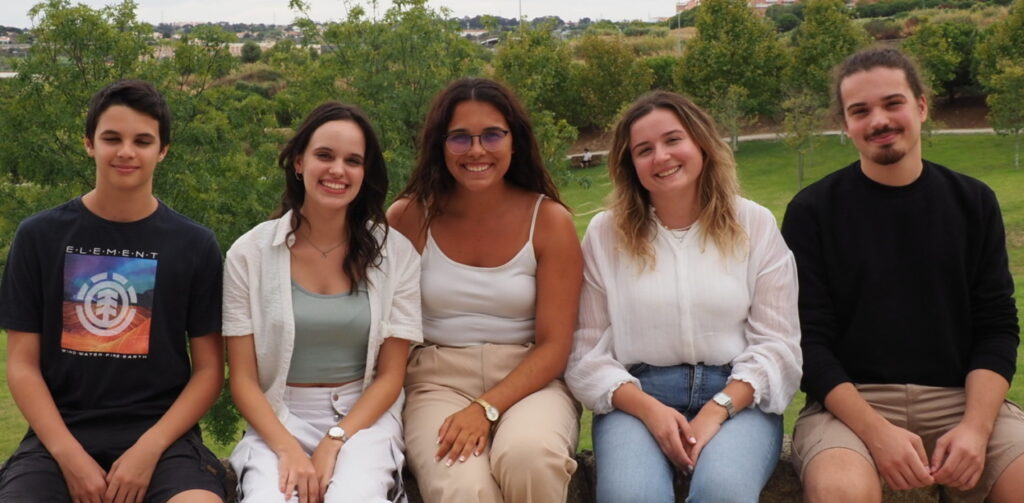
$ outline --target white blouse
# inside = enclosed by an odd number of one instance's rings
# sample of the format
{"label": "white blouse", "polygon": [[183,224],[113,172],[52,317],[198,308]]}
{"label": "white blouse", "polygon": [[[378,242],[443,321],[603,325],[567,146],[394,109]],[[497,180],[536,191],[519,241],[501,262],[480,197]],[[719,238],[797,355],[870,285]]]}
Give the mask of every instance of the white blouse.
{"label": "white blouse", "polygon": [[585,270],[578,325],[565,379],[572,392],[583,404],[599,415],[613,411],[612,393],[624,383],[640,384],[625,368],[638,362],[659,366],[684,364],[733,365],[730,379],[748,382],[754,389],[754,405],[768,413],[782,413],[795,393],[801,376],[800,330],[797,305],[798,285],[795,262],[778,229],[774,216],[765,208],[749,200],[738,197],[736,207],[739,222],[748,235],[749,251],[740,258],[723,256],[712,240],[702,243],[697,222],[685,233],[669,231],[659,225],[652,244],[656,261],[641,272],[637,262],[621,248],[611,212],[602,212],[592,219],[583,241]]}
{"label": "white blouse", "polygon": [[[253,335],[257,360],[259,384],[279,419],[284,423],[288,416],[284,395],[295,339],[289,248],[294,242],[290,211],[280,218],[261,223],[239,238],[228,251],[224,271],[222,332],[224,336]],[[408,240],[398,232],[390,231],[387,235],[379,267],[369,267],[367,271],[371,321],[363,388],[367,388],[375,375],[378,352],[384,340],[390,337],[402,338],[414,343],[422,342],[419,278],[420,266],[419,254]],[[404,391],[391,407],[390,412],[400,419],[404,396]],[[375,232],[375,238],[385,238],[384,232]]]}

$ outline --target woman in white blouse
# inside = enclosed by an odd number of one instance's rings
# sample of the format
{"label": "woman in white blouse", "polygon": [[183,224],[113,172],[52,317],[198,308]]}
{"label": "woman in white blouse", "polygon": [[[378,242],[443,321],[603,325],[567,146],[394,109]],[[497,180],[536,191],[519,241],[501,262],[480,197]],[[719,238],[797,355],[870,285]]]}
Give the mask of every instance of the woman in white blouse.
{"label": "woman in white blouse", "polygon": [[597,468],[597,501],[674,501],[673,467],[692,476],[688,501],[755,502],[777,463],[782,437],[782,414],[797,387],[801,374],[795,262],[768,210],[740,196],[734,161],[729,148],[719,137],[712,119],[688,99],[669,92],[652,92],[636,100],[617,125],[608,165],[614,185],[610,210],[594,217],[584,239],[585,277],[578,328],[565,379],[580,402],[594,411],[593,437]]}
{"label": "woman in white blouse", "polygon": [[400,477],[404,446],[400,418],[403,401],[402,388],[410,343],[422,341],[419,287],[419,256],[406,238],[389,230],[382,207],[387,193],[387,173],[379,144],[367,118],[356,108],[331,101],[313,110],[283,149],[278,162],[284,173],[285,189],[277,218],[260,224],[238,239],[227,253],[222,330],[227,342],[231,389],[235,403],[250,426],[229,459],[239,478],[240,501],[347,502],[376,502],[402,500]]}

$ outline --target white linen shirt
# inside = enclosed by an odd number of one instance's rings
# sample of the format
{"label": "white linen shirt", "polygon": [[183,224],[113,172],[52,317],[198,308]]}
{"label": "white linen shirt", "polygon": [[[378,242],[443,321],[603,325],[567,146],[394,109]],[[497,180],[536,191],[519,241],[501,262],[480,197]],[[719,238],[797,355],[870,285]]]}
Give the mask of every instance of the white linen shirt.
{"label": "white linen shirt", "polygon": [[782,413],[795,393],[801,376],[802,360],[797,302],[798,284],[795,262],[778,229],[774,216],[766,208],[739,197],[735,206],[739,223],[746,232],[749,252],[737,259],[724,256],[711,239],[702,244],[696,222],[681,239],[659,225],[652,242],[656,262],[641,272],[637,262],[621,248],[612,213],[603,211],[592,219],[583,241],[585,269],[578,324],[565,379],[574,396],[598,415],[613,411],[612,394],[623,383],[641,384],[626,368],[638,362],[661,366],[684,364],[732,365],[730,380],[745,381],[754,387],[754,405],[768,413]]}
{"label": "white linen shirt", "polygon": [[[228,251],[224,271],[222,332],[224,336],[238,336],[253,335],[257,362],[259,384],[282,425],[288,416],[284,395],[295,339],[289,248],[294,242],[290,211],[280,218],[261,223],[236,240]],[[420,293],[419,288],[420,258],[411,243],[398,232],[388,232],[379,267],[369,267],[367,271],[371,319],[363,391],[373,380],[379,348],[387,337],[397,337],[417,343],[422,341]],[[404,391],[388,411],[400,418],[404,397]],[[374,237],[381,240],[385,233],[379,230]]]}

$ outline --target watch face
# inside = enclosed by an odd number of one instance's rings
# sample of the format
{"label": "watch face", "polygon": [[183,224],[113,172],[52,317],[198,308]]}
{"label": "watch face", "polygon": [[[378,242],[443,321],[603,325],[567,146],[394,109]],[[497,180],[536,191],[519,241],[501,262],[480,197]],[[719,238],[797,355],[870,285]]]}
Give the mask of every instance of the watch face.
{"label": "watch face", "polygon": [[334,426],[328,429],[328,436],[334,439],[343,439],[345,435],[344,430],[338,426]]}
{"label": "watch face", "polygon": [[495,407],[491,406],[485,409],[487,419],[492,422],[496,421],[500,415],[498,411]]}

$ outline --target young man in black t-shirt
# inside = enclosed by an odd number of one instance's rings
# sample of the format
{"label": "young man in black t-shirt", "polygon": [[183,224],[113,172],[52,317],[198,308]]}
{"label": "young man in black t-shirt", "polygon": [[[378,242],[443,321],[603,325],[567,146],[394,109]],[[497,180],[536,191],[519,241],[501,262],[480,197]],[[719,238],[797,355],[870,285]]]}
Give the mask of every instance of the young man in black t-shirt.
{"label": "young man in black t-shirt", "polygon": [[993,191],[979,181],[922,159],[920,130],[927,116],[927,101],[915,66],[895,49],[870,49],[852,55],[838,67],[835,91],[838,114],[861,159],[807,187],[789,203],[782,231],[796,258],[800,283],[800,308],[804,370],[802,388],[808,393],[808,405],[801,413],[793,433],[794,461],[805,485],[805,499],[812,502],[881,501],[880,479],[896,491],[939,483],[963,501],[1019,502],[1024,490],[1024,412],[1005,398],[1016,367],[1019,329],[1000,210]]}
{"label": "young man in black t-shirt", "polygon": [[96,187],[87,194],[22,221],[13,241],[0,288],[0,325],[8,330],[7,375],[12,396],[31,427],[19,447],[0,471],[0,501],[151,502],[218,502],[224,499],[223,467],[202,444],[197,422],[216,400],[223,382],[223,351],[220,333],[222,268],[219,248],[212,232],[168,208],[153,196],[153,172],[168,150],[170,114],[162,95],[146,81],[126,80],[111,84],[92,97],[86,120],[84,146],[96,165]]}

